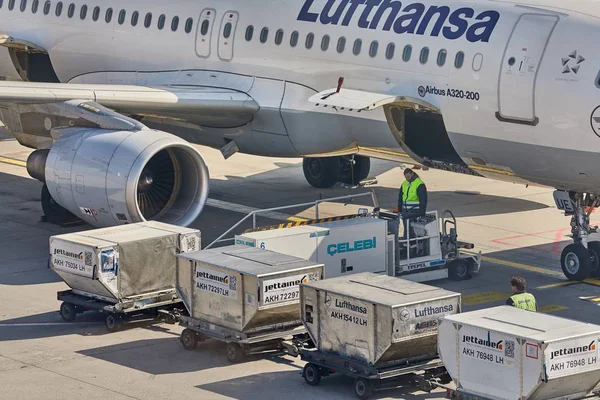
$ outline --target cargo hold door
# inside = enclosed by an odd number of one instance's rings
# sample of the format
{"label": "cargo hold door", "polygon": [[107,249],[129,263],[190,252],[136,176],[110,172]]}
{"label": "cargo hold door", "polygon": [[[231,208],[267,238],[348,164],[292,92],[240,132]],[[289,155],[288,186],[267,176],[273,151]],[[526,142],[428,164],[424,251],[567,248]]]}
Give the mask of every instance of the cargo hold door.
{"label": "cargo hold door", "polygon": [[499,99],[497,118],[502,121],[537,125],[538,119],[535,113],[535,85],[539,67],[542,61],[548,41],[558,21],[558,16],[537,14],[523,14],[517,22],[510,37],[505,51],[500,70],[498,93]]}

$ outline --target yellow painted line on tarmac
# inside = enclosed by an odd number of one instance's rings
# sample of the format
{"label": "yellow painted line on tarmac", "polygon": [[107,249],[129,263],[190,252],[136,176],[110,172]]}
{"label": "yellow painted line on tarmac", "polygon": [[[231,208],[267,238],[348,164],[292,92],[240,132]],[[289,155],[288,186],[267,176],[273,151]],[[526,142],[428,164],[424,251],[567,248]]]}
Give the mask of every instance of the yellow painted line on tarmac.
{"label": "yellow painted line on tarmac", "polygon": [[287,218],[288,221],[295,222],[303,222],[308,220],[303,218],[297,217],[291,217]]}
{"label": "yellow painted line on tarmac", "polygon": [[569,308],[561,305],[551,304],[549,305],[542,306],[538,308],[538,312],[546,313],[550,313],[565,310]]}
{"label": "yellow painted line on tarmac", "polygon": [[26,162],[24,162],[24,161],[11,158],[4,157],[0,156],[0,163],[2,163],[19,166],[24,167],[26,167]]}
{"label": "yellow painted line on tarmac", "polygon": [[566,286],[570,285],[583,283],[584,282],[574,281],[564,281],[560,282],[536,287],[536,289],[541,290],[559,287]]}
{"label": "yellow painted line on tarmac", "polygon": [[481,304],[503,300],[506,300],[511,295],[509,294],[493,291],[488,292],[484,292],[467,295],[462,296],[462,304],[469,306]]}

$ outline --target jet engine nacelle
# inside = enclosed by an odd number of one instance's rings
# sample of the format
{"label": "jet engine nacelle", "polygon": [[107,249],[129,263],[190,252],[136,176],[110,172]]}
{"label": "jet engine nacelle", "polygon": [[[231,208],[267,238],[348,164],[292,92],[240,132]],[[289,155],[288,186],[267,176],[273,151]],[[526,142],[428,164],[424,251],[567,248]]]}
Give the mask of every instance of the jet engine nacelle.
{"label": "jet engine nacelle", "polygon": [[28,170],[33,177],[45,181],[50,194],[56,203],[92,225],[101,227],[154,220],[186,227],[198,217],[208,197],[209,185],[209,175],[207,167],[200,153],[186,141],[165,132],[147,129],[136,131],[119,131],[96,129],[71,128],[62,131],[63,135],[56,142],[50,150],[40,150],[33,152],[28,160]]}

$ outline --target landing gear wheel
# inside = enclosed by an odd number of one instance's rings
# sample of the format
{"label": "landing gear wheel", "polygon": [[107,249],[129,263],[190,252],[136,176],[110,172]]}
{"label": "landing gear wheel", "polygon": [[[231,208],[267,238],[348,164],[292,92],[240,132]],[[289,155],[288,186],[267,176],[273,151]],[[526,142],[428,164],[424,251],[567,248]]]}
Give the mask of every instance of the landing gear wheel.
{"label": "landing gear wheel", "polygon": [[590,255],[590,277],[600,277],[600,242],[596,241],[588,242],[588,251]]}
{"label": "landing gear wheel", "polygon": [[63,302],[60,307],[60,314],[63,320],[67,322],[71,322],[75,320],[76,316],[76,310],[75,306],[69,303],[67,303]]}
{"label": "landing gear wheel", "polygon": [[226,356],[228,360],[232,363],[238,363],[243,360],[244,355],[243,350],[241,346],[235,343],[227,343],[226,348]]}
{"label": "landing gear wheel", "polygon": [[340,160],[342,164],[340,166],[340,182],[351,185],[356,185],[367,178],[369,174],[370,170],[370,158],[362,156],[358,156],[354,156],[354,164],[352,164],[350,159],[345,157],[341,157]]}
{"label": "landing gear wheel", "polygon": [[448,271],[449,279],[455,281],[460,281],[465,280],[469,278],[468,269],[468,263],[464,260],[458,259],[450,262],[448,266]]}
{"label": "landing gear wheel", "polygon": [[373,391],[373,383],[369,380],[362,378],[357,378],[354,383],[354,389],[356,396],[360,399],[367,399],[372,395]]}
{"label": "landing gear wheel", "polygon": [[105,323],[106,329],[110,332],[115,332],[121,329],[123,324],[121,318],[113,314],[108,314],[105,319]]}
{"label": "landing gear wheel", "polygon": [[331,188],[336,184],[338,176],[339,162],[337,157],[326,157],[322,158],[305,158],[303,161],[303,170],[305,178],[310,185],[316,188]]}
{"label": "landing gear wheel", "polygon": [[41,201],[42,209],[45,215],[48,219],[57,223],[60,223],[68,221],[75,220],[76,218],[73,214],[58,204],[52,197],[48,189],[47,185],[43,185],[41,193]]}
{"label": "landing gear wheel", "polygon": [[321,373],[320,368],[316,365],[311,363],[307,363],[303,369],[303,376],[307,384],[311,386],[316,386],[320,383],[321,377]]}
{"label": "landing gear wheel", "polygon": [[196,332],[188,328],[187,328],[182,331],[180,338],[182,344],[185,350],[193,350],[197,347],[198,339]]}
{"label": "landing gear wheel", "polygon": [[561,266],[564,274],[569,280],[582,281],[590,277],[591,269],[591,256],[587,249],[581,243],[574,243],[569,245],[562,251],[561,258]]}

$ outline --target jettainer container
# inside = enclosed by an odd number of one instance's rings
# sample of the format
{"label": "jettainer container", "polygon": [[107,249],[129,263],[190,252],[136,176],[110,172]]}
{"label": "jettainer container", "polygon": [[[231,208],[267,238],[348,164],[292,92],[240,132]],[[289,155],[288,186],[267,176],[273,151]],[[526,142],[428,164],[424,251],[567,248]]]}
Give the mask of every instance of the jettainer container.
{"label": "jettainer container", "polygon": [[177,290],[186,307],[191,319],[203,322],[197,327],[209,329],[215,325],[222,328],[222,335],[227,330],[245,334],[293,326],[301,326],[299,304],[299,285],[303,282],[309,282],[322,279],[323,265],[270,251],[239,245],[233,245],[218,248],[198,251],[179,255],[177,270]]}
{"label": "jettainer container", "polygon": [[198,230],[166,224],[154,221],[144,222],[91,230],[54,236],[50,237],[50,266],[76,294],[88,296],[112,303],[124,303],[130,299],[136,299],[153,296],[158,292],[163,292],[166,297],[176,295],[175,285],[177,254],[198,250],[200,246],[200,234]]}
{"label": "jettainer container", "polygon": [[437,358],[437,326],[439,318],[460,312],[461,304],[461,294],[427,285],[389,276],[366,272],[343,277],[333,278],[301,285],[300,292],[302,320],[318,351],[345,357],[373,366],[383,366],[428,359]]}
{"label": "jettainer container", "polygon": [[457,392],[485,399],[506,400],[572,399],[584,397],[600,382],[600,371],[599,352],[600,326],[507,306],[500,306],[444,317],[439,328],[439,355],[445,367],[457,386]]}

